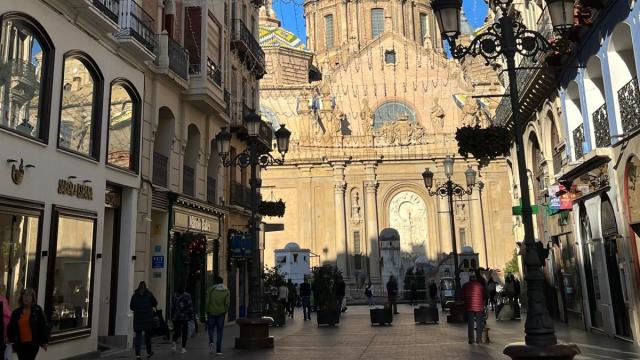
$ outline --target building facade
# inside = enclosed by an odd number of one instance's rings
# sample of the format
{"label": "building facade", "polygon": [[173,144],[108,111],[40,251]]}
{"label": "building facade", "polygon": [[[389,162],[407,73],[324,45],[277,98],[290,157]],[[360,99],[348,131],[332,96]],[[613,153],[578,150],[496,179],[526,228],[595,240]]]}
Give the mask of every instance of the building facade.
{"label": "building facade", "polygon": [[[263,118],[274,125],[285,124],[292,130],[291,146],[284,165],[263,172],[262,195],[264,199],[283,199],[287,209],[283,218],[267,218],[265,222],[283,224],[285,230],[266,233],[265,263],[273,265],[273,251],[293,242],[319,256],[319,263],[335,264],[352,284],[360,285],[369,279],[379,286],[387,280],[382,274],[403,275],[418,264],[436,267],[452,250],[446,199],[429,196],[420,174],[428,167],[436,172],[436,180],[445,180],[441,163],[446,155],[457,153],[454,131],[463,124],[488,124],[492,107],[471,97],[477,90],[461,66],[446,57],[428,1],[378,1],[338,2],[321,0],[304,2],[308,40],[306,44],[281,26],[269,1],[261,14],[261,44],[266,53],[267,73],[260,83],[260,105]],[[479,179],[485,184],[484,190],[454,201],[458,250],[471,245],[480,255],[480,265],[501,269],[511,257],[515,243],[511,240],[509,196],[497,190],[508,187],[506,162],[498,160],[481,167]],[[384,228],[394,228],[400,236],[400,255],[396,262],[381,256],[379,235]],[[464,172],[468,166],[478,168],[478,162],[457,157],[453,180],[464,185]],[[488,71],[484,72],[485,78],[496,78]]]}
{"label": "building facade", "polygon": [[109,335],[127,338],[131,331],[131,319],[128,308],[134,281],[136,216],[142,168],[141,153],[141,132],[144,107],[146,62],[155,59],[153,40],[137,32],[145,29],[125,21],[137,10],[132,2],[124,1],[118,9],[97,6],[89,2],[53,1],[25,1],[0,3],[0,148],[3,155],[0,186],[0,230],[2,273],[0,288],[13,308],[17,307],[21,288],[30,287],[36,290],[38,304],[42,305],[52,325],[52,336],[48,354],[51,359],[96,352],[100,338]]}
{"label": "building facade", "polygon": [[[550,309],[555,310],[558,318],[579,327],[638,342],[638,253],[636,241],[638,234],[638,195],[634,192],[639,148],[638,131],[640,108],[637,74],[638,70],[638,6],[616,1],[606,3],[576,4],[575,28],[562,35],[572,46],[563,53],[549,53],[538,59],[539,63],[551,65],[541,69],[519,73],[519,83],[524,84],[521,96],[525,119],[529,119],[525,136],[527,151],[527,167],[530,171],[532,193],[538,204],[546,209],[544,213],[540,210],[537,216],[537,237],[553,250],[547,262]],[[548,13],[534,3],[514,5],[514,12],[530,22],[525,25],[540,31],[551,40],[559,36],[551,34]],[[510,109],[496,115],[497,123],[509,123]],[[520,66],[530,66],[524,60]]]}

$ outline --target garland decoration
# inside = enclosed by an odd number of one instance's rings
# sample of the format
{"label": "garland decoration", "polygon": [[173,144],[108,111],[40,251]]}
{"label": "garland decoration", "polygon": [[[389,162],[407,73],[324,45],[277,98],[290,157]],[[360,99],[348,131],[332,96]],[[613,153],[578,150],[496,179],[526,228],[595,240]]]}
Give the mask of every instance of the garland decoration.
{"label": "garland decoration", "polygon": [[285,213],[285,204],[281,199],[277,201],[261,201],[258,206],[258,213],[264,216],[283,217]]}
{"label": "garland decoration", "polygon": [[457,129],[455,137],[459,148],[458,153],[466,159],[471,155],[477,159],[494,159],[501,156],[507,156],[510,152],[513,141],[513,136],[510,130],[505,127],[501,126],[492,125],[486,128],[482,128],[478,125],[474,126],[467,125]]}

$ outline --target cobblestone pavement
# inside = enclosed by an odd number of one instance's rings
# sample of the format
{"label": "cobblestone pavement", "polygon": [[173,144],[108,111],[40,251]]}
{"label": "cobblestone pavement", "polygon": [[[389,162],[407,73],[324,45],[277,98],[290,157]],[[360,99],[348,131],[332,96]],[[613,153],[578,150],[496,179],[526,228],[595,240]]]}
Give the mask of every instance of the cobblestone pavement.
{"label": "cobblestone pavement", "polygon": [[[445,359],[449,360],[468,359],[480,360],[487,359],[509,359],[501,353],[507,342],[522,341],[524,321],[497,322],[491,318],[489,321],[491,344],[468,345],[466,335],[466,324],[448,324],[442,313],[440,324],[426,325],[414,324],[412,309],[407,305],[400,305],[398,310],[402,313],[394,318],[393,326],[370,326],[368,306],[352,306],[342,316],[340,325],[333,328],[318,327],[315,321],[302,321],[300,312],[282,328],[272,328],[271,333],[276,339],[275,349],[258,351],[241,351],[233,349],[234,339],[238,332],[237,326],[232,325],[225,327],[225,338],[223,346],[223,355],[209,355],[206,336],[202,330],[189,341],[187,354],[171,354],[169,341],[156,341],[154,345],[154,360],[205,359],[238,359],[243,360],[266,359],[282,360],[297,359],[311,360],[318,359],[337,359],[341,360],[360,359]],[[562,324],[556,324],[556,331],[560,341],[577,343],[582,353],[576,359],[640,359],[640,348],[630,343],[600,335],[566,327]],[[107,359],[134,359],[133,352],[128,350],[106,356]]]}

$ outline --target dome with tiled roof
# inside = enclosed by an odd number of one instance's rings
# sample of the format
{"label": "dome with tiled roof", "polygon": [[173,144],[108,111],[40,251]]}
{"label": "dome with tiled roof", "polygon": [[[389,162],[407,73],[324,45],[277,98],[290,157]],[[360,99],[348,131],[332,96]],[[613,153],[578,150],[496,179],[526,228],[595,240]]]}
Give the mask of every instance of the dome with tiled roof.
{"label": "dome with tiled roof", "polygon": [[265,49],[272,48],[285,48],[299,50],[309,52],[302,40],[290,31],[278,26],[272,26],[268,25],[261,25],[259,34],[260,36],[260,46]]}

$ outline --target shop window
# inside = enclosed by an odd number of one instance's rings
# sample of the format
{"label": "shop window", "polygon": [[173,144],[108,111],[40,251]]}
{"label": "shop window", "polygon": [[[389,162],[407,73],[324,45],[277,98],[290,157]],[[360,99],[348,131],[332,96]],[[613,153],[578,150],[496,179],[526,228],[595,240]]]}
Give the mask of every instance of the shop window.
{"label": "shop window", "polygon": [[133,87],[127,83],[122,81],[113,82],[111,89],[109,116],[108,149],[107,164],[134,171],[136,171],[138,166],[138,146],[139,122],[140,115],[139,107],[140,101]]}
{"label": "shop window", "polygon": [[65,55],[63,77],[63,84],[71,83],[71,87],[63,86],[60,109],[60,119],[58,147],[95,159],[98,159],[100,147],[100,120],[102,92],[102,76],[94,62],[87,56],[79,52],[74,51]]}
{"label": "shop window", "polygon": [[54,220],[52,228],[52,239],[50,248],[47,295],[47,300],[45,309],[47,317],[50,321],[52,334],[60,334],[85,329],[90,333],[91,319],[93,276],[94,267],[93,254],[95,235],[95,216],[54,208]]}
{"label": "shop window", "polygon": [[0,16],[0,127],[41,141],[46,142],[48,135],[48,123],[50,107],[51,81],[54,50],[53,45],[47,34],[36,21],[25,15],[11,13]]}
{"label": "shop window", "polygon": [[37,256],[37,250],[40,227],[40,213],[27,214],[19,212],[9,208],[0,207],[0,270],[2,274],[0,281],[0,295],[6,296],[9,301],[10,310],[18,307],[20,293],[23,288],[37,288],[38,261]]}

